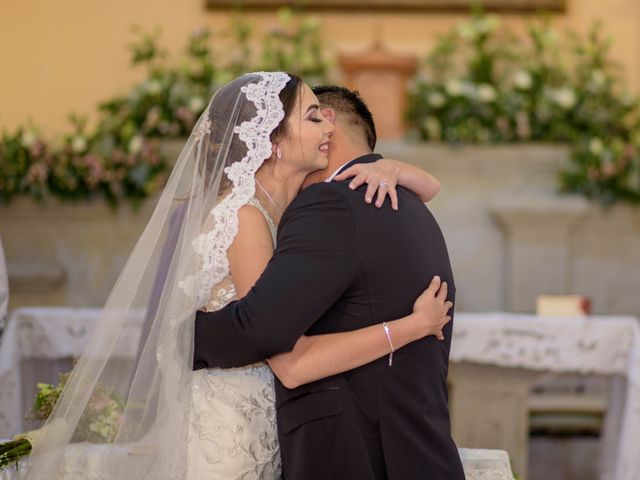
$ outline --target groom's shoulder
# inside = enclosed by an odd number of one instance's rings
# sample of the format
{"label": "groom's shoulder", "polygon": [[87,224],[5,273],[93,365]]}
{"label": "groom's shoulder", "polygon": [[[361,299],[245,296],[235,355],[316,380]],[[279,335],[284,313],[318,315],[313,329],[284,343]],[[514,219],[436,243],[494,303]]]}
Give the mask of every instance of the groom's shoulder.
{"label": "groom's shoulder", "polygon": [[317,204],[321,204],[344,203],[346,201],[345,196],[345,191],[347,187],[340,182],[318,182],[307,187],[298,194],[290,204],[290,208],[297,208]]}
{"label": "groom's shoulder", "polygon": [[280,230],[286,225],[295,224],[299,226],[304,224],[306,229],[327,228],[331,225],[342,224],[353,224],[352,216],[345,197],[347,187],[337,182],[322,182],[311,185],[300,192],[290,204],[284,213],[280,223]]}

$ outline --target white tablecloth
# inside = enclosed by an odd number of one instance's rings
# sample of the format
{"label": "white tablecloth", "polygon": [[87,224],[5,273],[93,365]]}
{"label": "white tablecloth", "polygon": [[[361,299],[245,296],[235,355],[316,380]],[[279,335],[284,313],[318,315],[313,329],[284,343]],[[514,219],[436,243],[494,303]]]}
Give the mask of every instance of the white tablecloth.
{"label": "white tablecloth", "polygon": [[[467,480],[513,480],[508,453],[502,450],[472,449],[461,448],[459,450],[465,474]],[[126,448],[95,445],[79,445],[67,449],[67,463],[69,471],[81,472],[86,470],[86,465],[96,465],[97,461],[104,461],[105,456],[112,457],[120,463],[125,462],[131,453]],[[0,471],[0,480],[17,480],[19,472],[24,471],[24,463],[29,460],[23,460],[17,467],[13,467]]]}
{"label": "white tablecloth", "polygon": [[[614,455],[611,480],[633,480],[640,471],[640,456],[636,456],[636,446],[640,441],[640,327],[636,318],[628,317],[549,318],[504,313],[482,314],[457,313],[455,321],[451,360],[552,372],[572,372],[623,376],[627,380],[626,399],[620,406],[621,426]],[[0,437],[9,437],[21,431],[25,403],[21,393],[20,365],[26,360],[35,359],[52,360],[79,356],[88,340],[92,328],[101,313],[98,309],[42,308],[25,308],[14,311],[0,345]],[[133,340],[124,355],[135,355],[137,341]],[[139,332],[131,332],[132,339],[136,339]]]}
{"label": "white tablecloth", "polygon": [[640,442],[640,324],[636,318],[620,316],[597,316],[564,318],[500,313],[481,314],[457,313],[454,323],[454,335],[450,359],[454,362],[468,362],[549,372],[614,375],[626,378],[627,387],[623,398],[610,400],[608,417],[618,417],[621,428],[614,439],[615,447],[608,450],[612,464],[605,468],[603,480],[634,480],[640,478],[640,456],[637,449]]}

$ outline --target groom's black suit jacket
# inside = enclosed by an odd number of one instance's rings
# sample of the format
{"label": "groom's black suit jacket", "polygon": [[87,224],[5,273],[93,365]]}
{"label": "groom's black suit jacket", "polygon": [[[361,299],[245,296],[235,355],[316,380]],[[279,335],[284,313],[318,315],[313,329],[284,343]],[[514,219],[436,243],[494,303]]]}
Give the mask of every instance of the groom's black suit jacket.
{"label": "groom's black suit jacket", "polygon": [[[301,192],[288,207],[280,222],[276,252],[264,272],[247,296],[213,313],[198,312],[196,317],[194,368],[243,366],[291,350],[299,336],[348,331],[402,317],[411,313],[414,301],[436,274],[449,284],[449,299],[454,300],[455,288],[444,238],[432,214],[414,194],[402,188],[398,189],[399,211],[392,211],[388,202],[380,209],[365,203],[362,187],[351,192],[347,181],[314,184]],[[285,480],[333,479],[462,480],[464,476],[457,449],[451,438],[446,383],[452,327],[452,321],[444,328],[445,341],[429,337],[415,342],[395,352],[392,367],[385,357],[359,368],[289,390],[276,379],[276,396],[278,427]],[[366,155],[348,164],[376,161],[379,155]]]}

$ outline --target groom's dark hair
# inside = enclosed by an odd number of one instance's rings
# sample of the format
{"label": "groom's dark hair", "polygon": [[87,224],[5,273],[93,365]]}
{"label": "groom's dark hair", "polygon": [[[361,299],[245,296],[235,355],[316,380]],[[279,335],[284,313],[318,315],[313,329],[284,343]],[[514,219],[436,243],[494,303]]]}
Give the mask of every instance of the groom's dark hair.
{"label": "groom's dark hair", "polygon": [[361,131],[368,145],[372,151],[375,149],[377,138],[374,120],[372,114],[364,101],[358,92],[350,90],[344,87],[332,85],[321,85],[312,88],[314,93],[318,98],[322,107],[328,107],[341,114],[346,116],[349,123]]}

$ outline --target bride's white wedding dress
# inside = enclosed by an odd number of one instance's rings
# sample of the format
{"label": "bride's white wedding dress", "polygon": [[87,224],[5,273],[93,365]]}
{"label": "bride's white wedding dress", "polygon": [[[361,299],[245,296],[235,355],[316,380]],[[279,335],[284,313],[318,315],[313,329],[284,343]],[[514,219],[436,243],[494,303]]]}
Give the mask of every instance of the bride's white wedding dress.
{"label": "bride's white wedding dress", "polygon": [[[242,367],[229,369],[202,369],[194,372],[188,443],[188,480],[215,479],[269,480],[280,478],[280,458],[276,427],[275,395],[273,373],[265,362]],[[206,308],[210,310],[218,310],[238,297],[232,277],[228,275],[215,286]],[[259,210],[267,220],[275,246],[276,226],[262,205],[253,197],[248,203]]]}

